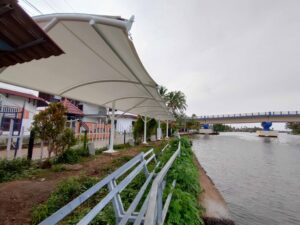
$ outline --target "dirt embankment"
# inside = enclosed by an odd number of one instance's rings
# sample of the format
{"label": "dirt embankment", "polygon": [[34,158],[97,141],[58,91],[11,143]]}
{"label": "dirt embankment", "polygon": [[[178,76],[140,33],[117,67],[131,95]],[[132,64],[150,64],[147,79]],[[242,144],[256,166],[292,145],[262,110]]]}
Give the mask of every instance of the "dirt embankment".
{"label": "dirt embankment", "polygon": [[203,192],[198,200],[205,209],[204,218],[203,218],[206,225],[234,225],[234,223],[231,218],[227,205],[224,199],[220,193],[215,186],[213,182],[210,177],[206,174],[206,172],[202,167],[196,157],[194,159],[196,163],[200,173],[200,181],[199,181],[203,190]]}
{"label": "dirt embankment", "polygon": [[113,165],[117,165],[116,160],[120,159],[125,156],[132,157],[140,152],[140,147],[132,148],[128,150],[124,150],[112,155],[102,154],[86,161],[81,164],[80,170],[76,170],[59,172],[48,172],[31,179],[18,180],[0,184],[0,225],[16,225],[29,224],[31,220],[31,212],[32,208],[45,201],[46,201],[59,182],[71,176],[81,175],[96,176],[104,176],[116,169]]}

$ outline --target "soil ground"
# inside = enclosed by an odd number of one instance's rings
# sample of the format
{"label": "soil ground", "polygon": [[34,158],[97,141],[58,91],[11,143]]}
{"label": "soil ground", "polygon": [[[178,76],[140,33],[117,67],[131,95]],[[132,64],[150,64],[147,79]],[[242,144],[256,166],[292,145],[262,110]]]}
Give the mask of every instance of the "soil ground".
{"label": "soil ground", "polygon": [[[0,184],[0,225],[15,225],[30,224],[32,208],[45,201],[46,201],[59,182],[71,176],[82,175],[102,177],[110,173],[115,170],[114,165],[117,159],[124,157],[133,157],[139,153],[144,146],[139,146],[119,151],[115,154],[111,155],[105,154],[98,155],[92,158],[90,158],[81,163],[82,167],[79,171],[68,171],[56,172],[48,171],[30,179],[17,180]],[[159,146],[159,143],[154,144]]]}

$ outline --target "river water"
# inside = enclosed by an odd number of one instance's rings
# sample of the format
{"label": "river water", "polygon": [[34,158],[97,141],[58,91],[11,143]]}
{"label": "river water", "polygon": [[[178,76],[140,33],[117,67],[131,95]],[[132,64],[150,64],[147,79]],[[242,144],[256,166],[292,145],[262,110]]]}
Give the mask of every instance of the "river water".
{"label": "river water", "polygon": [[197,136],[193,141],[193,149],[201,164],[210,176],[228,204],[229,209],[234,221],[238,225],[296,225],[300,225],[300,136],[296,136],[285,134],[280,134],[278,138],[265,138],[257,137],[255,133],[222,133],[217,136]]}

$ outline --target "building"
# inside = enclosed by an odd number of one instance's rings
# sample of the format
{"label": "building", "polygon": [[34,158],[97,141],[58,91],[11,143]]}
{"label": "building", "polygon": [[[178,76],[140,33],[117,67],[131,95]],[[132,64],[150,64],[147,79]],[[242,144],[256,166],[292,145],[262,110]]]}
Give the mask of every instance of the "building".
{"label": "building", "polygon": [[37,106],[47,106],[47,102],[43,99],[32,94],[17,91],[1,88],[0,89],[0,128],[2,133],[9,131],[10,121],[13,120],[14,124],[14,131],[19,131],[23,125],[24,129],[24,133],[29,135],[29,130],[34,116],[37,112]]}
{"label": "building", "polygon": [[134,123],[136,122],[138,116],[131,114],[116,113],[115,128],[116,132],[124,133],[122,132],[126,131],[126,133],[131,133],[133,130]]}

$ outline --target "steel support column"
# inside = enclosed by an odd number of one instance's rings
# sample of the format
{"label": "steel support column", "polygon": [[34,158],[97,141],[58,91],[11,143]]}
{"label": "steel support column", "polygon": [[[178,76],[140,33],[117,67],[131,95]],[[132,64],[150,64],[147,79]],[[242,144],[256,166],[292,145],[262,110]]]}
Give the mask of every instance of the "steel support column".
{"label": "steel support column", "polygon": [[144,137],[143,144],[147,144],[147,116],[144,116]]}
{"label": "steel support column", "polygon": [[169,137],[169,132],[168,134],[169,125],[168,127],[169,123],[168,125],[169,121],[167,119],[166,124],[166,139],[170,138]]}
{"label": "steel support column", "polygon": [[162,137],[161,124],[160,120],[158,120],[158,124],[157,133],[157,139],[160,140],[161,140]]}

